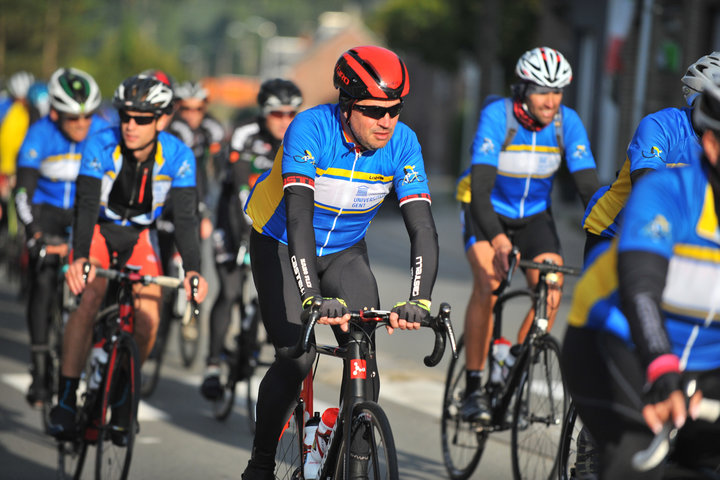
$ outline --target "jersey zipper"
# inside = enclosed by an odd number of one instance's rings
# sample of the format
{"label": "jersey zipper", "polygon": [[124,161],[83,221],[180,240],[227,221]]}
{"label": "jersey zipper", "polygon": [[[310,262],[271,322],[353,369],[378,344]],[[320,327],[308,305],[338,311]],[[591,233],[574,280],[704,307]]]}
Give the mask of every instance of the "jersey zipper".
{"label": "jersey zipper", "polygon": [[[126,225],[129,218],[130,211],[130,207],[134,206],[134,201],[137,191],[137,177],[139,172],[142,167],[142,162],[137,162],[135,170],[132,181],[132,188],[128,208],[126,208],[125,213],[122,218],[122,226]],[[142,195],[142,191],[138,195]],[[145,176],[147,173],[146,169]]]}
{"label": "jersey zipper", "polygon": [[[68,210],[71,206],[70,203],[72,199],[71,197],[72,189],[72,182],[66,181],[64,186],[63,207]],[[76,145],[75,142],[71,142],[70,146],[70,150],[69,154],[71,159],[75,153],[75,149]]]}
{"label": "jersey zipper", "polygon": [[[318,256],[322,256],[324,248],[329,244],[330,237],[333,232],[338,220],[342,214],[344,209],[341,206],[334,219],[331,227],[327,234],[326,238],[323,244],[320,248]],[[349,179],[350,183],[353,181],[356,164],[361,155],[359,150],[355,149],[355,157]]]}

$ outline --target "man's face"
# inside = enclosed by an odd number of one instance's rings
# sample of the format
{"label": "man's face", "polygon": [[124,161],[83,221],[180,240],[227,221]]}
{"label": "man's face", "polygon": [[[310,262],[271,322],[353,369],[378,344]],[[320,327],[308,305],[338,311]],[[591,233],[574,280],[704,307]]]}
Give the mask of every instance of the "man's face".
{"label": "man's face", "polygon": [[184,99],[179,104],[179,115],[193,130],[198,129],[205,115],[207,109],[207,105],[205,101],[200,99]]}
{"label": "man's face", "polygon": [[266,126],[271,135],[278,140],[282,140],[289,125],[297,112],[295,108],[291,106],[278,106],[265,115]]}
{"label": "man's face", "polygon": [[[158,120],[153,113],[124,110],[119,112],[121,123],[121,132],[125,146],[131,150],[135,150],[144,148],[150,144],[159,128]],[[144,124],[141,123],[148,122]]]}
{"label": "man's face", "polygon": [[539,120],[542,125],[548,125],[559,110],[562,100],[563,92],[549,92],[547,93],[531,93],[526,96],[526,104],[530,113]]}
{"label": "man's face", "polygon": [[76,115],[61,113],[54,110],[51,110],[51,119],[57,123],[60,129],[68,139],[76,143],[82,142],[87,137],[92,121],[92,115]]}
{"label": "man's face", "polygon": [[[353,110],[349,118],[349,123],[353,134],[361,145],[372,150],[376,150],[383,147],[390,141],[399,118],[399,109],[394,116],[390,116],[390,112],[383,112],[373,107],[380,107],[380,109],[393,107],[401,103],[400,99],[390,100],[365,99],[359,101],[353,105]],[[384,114],[378,119],[372,117],[380,113]]]}

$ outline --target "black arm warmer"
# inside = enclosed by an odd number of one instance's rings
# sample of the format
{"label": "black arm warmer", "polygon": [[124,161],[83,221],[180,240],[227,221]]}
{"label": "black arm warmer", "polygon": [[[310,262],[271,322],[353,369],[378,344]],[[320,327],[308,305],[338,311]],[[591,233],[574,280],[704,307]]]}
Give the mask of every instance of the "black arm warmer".
{"label": "black arm warmer", "polygon": [[231,163],[230,175],[229,179],[237,192],[244,186],[248,186],[251,167],[251,163],[241,158],[232,164]]}
{"label": "black arm warmer", "polygon": [[439,253],[437,233],[429,202],[423,201],[413,201],[404,204],[401,209],[406,228],[409,235],[411,246],[411,284],[410,300],[422,299],[430,300],[438,269],[438,259]]}
{"label": "black arm warmer", "polygon": [[74,219],[72,232],[74,256],[75,259],[88,258],[92,239],[94,227],[98,219],[100,205],[101,187],[102,184],[100,179],[83,175],[79,175],[76,180],[76,192],[74,214]]}
{"label": "black arm warmer", "polygon": [[481,229],[486,238],[490,241],[496,236],[504,231],[497,215],[492,205],[490,196],[493,189],[497,172],[497,168],[489,165],[473,165],[471,169],[471,185],[472,191],[470,208],[472,216]]}
{"label": "black arm warmer", "polygon": [[168,195],[167,202],[172,202],[173,208],[173,219],[175,244],[182,258],[184,271],[191,271],[200,272],[200,252],[198,228],[198,215],[197,211],[198,199],[197,189],[193,187],[185,187],[183,188],[171,188]]}
{"label": "black arm warmer", "polygon": [[632,337],[644,367],[657,357],[663,354],[670,353],[671,349],[664,323],[664,318],[660,309],[660,305],[668,267],[668,260],[657,254],[641,251],[627,251],[619,254],[618,259],[618,271],[619,289],[622,312],[627,318],[630,328]]}
{"label": "black arm warmer", "polygon": [[597,172],[595,168],[588,168],[571,173],[578,192],[581,198],[584,207],[586,207],[594,194],[600,186],[599,181],[597,176]]}
{"label": "black arm warmer", "polygon": [[291,262],[302,301],[314,295],[321,295],[319,277],[317,272],[315,235],[313,223],[314,209],[314,191],[307,187],[298,185],[284,188],[284,198],[286,206],[288,246]]}
{"label": "black arm warmer", "polygon": [[36,232],[33,222],[32,207],[32,200],[39,176],[39,170],[26,167],[19,167],[17,170],[17,183],[15,191],[15,199],[17,214],[25,226],[29,237],[32,237]]}
{"label": "black arm warmer", "polygon": [[631,180],[632,185],[634,186],[637,181],[643,176],[648,173],[654,170],[655,169],[649,168],[642,168],[631,172],[630,174]]}

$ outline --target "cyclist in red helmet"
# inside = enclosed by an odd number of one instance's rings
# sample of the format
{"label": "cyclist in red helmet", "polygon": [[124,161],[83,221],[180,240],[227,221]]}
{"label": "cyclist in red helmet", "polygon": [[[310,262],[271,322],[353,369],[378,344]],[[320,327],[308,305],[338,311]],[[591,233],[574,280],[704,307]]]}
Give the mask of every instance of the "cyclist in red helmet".
{"label": "cyclist in red helmet", "polygon": [[[431,294],[437,271],[438,248],[436,231],[430,207],[430,196],[420,146],[413,131],[397,120],[410,86],[407,69],[397,54],[380,47],[364,45],[344,52],[335,65],[334,84],[339,90],[339,103],[315,106],[298,114],[289,126],[272,168],[257,181],[245,208],[253,222],[250,243],[251,264],[263,321],[276,350],[276,358],[260,385],[257,407],[257,425],[251,458],[242,479],[273,479],[274,459],[278,439],[299,391],[302,380],[311,369],[315,356],[314,350],[294,360],[287,353],[299,340],[302,306],[309,307],[315,297],[322,297],[320,323],[335,325],[334,331],[340,343],[347,328],[348,310],[380,307],[377,283],[370,269],[364,237],[370,222],[388,193],[394,188],[410,238],[412,273],[409,298],[394,305],[390,319],[393,328],[419,329],[419,321],[429,316]],[[369,358],[366,367],[372,372],[377,368]],[[375,385],[374,394],[377,399],[379,385]]]}

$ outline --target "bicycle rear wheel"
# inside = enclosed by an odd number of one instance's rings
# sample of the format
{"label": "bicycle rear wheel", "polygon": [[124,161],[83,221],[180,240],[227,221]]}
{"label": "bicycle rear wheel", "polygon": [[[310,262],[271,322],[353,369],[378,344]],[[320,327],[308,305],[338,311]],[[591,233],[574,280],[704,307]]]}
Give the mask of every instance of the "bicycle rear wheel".
{"label": "bicycle rear wheel", "polygon": [[556,478],[557,459],[559,451],[564,417],[569,400],[561,373],[559,355],[559,343],[550,335],[545,335],[534,340],[524,375],[518,390],[519,394],[515,400],[511,443],[513,472],[515,479],[547,479]]}
{"label": "bicycle rear wheel", "polygon": [[304,411],[302,402],[297,404],[281,435],[279,440],[275,458],[276,465],[275,476],[276,480],[301,480],[303,477],[303,443],[304,423],[303,419]]}
{"label": "bicycle rear wheel", "polygon": [[140,369],[138,348],[130,334],[123,332],[109,354],[107,368],[103,385],[96,456],[96,478],[105,480],[110,479],[126,479],[129,472],[137,427],[137,415],[140,387]]}
{"label": "bicycle rear wheel", "polygon": [[58,462],[57,479],[80,479],[87,454],[88,443],[79,439],[75,441],[68,441],[58,442],[57,446],[58,458]]}
{"label": "bicycle rear wheel", "polygon": [[466,375],[464,337],[460,337],[457,347],[458,353],[457,359],[451,359],[446,380],[441,419],[441,436],[443,459],[450,478],[454,480],[464,480],[471,476],[478,464],[484,449],[487,433],[483,431],[479,433],[474,425],[470,422],[463,421],[461,417],[461,406],[466,390]]}
{"label": "bicycle rear wheel", "polygon": [[399,480],[399,470],[397,460],[397,454],[389,421],[385,413],[379,405],[374,402],[361,402],[354,407],[350,427],[349,437],[344,435],[337,459],[334,479],[365,478],[369,480]]}
{"label": "bicycle rear wheel", "polygon": [[235,367],[237,353],[224,348],[222,359],[220,366],[220,379],[223,389],[222,395],[217,399],[212,401],[212,411],[214,418],[220,421],[226,420],[232,411],[235,402],[236,390]]}

